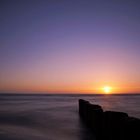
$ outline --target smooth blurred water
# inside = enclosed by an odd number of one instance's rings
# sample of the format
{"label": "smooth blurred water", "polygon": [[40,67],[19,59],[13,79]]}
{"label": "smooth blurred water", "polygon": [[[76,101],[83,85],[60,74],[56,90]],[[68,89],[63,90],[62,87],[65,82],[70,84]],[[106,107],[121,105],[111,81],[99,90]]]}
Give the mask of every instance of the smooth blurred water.
{"label": "smooth blurred water", "polygon": [[95,140],[94,135],[89,132],[82,123],[79,117],[78,110],[78,99],[82,98],[88,100],[94,104],[98,104],[102,106],[104,110],[122,111],[127,113],[131,116],[140,118],[140,95],[111,95],[107,96],[87,95],[6,95],[2,94],[4,95],[0,95],[0,139],[3,140]]}

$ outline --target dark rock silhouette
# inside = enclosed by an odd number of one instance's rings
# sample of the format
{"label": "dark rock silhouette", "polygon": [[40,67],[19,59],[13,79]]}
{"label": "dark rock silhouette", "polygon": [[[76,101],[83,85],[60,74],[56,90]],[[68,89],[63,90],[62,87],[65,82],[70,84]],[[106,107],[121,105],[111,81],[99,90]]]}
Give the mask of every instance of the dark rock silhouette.
{"label": "dark rock silhouette", "polygon": [[98,105],[90,104],[89,102],[82,99],[79,99],[79,112],[80,116],[83,121],[93,133],[95,133],[97,140],[139,140],[140,138],[140,119],[129,117],[127,113],[122,112],[108,111],[103,111],[102,107]]}

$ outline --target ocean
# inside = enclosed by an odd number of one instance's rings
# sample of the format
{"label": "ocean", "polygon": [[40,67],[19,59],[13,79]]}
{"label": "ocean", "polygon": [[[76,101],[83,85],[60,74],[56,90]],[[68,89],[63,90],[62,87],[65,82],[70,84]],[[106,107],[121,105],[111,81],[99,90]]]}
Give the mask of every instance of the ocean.
{"label": "ocean", "polygon": [[122,111],[128,113],[129,116],[140,118],[140,95],[82,95],[77,94],[75,95],[56,95],[49,94],[43,95],[37,94],[39,95],[29,95],[21,94],[23,95],[9,94],[1,94],[0,97],[0,140],[96,140],[95,135],[88,131],[88,130],[81,120],[78,113],[78,99],[84,99],[89,101],[94,104],[98,104],[102,106],[104,110]]}

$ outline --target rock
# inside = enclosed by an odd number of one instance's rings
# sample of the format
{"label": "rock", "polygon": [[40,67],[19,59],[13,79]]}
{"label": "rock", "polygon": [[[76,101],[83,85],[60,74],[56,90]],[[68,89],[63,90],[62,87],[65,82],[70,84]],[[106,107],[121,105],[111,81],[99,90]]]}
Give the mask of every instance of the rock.
{"label": "rock", "polygon": [[108,140],[123,140],[124,138],[124,133],[126,121],[128,117],[128,114],[121,112],[109,111],[105,111],[103,115],[103,131],[104,129],[103,133],[105,137],[108,137]]}
{"label": "rock", "polygon": [[81,99],[79,101],[79,113],[82,118],[84,118],[85,121],[87,117],[87,109],[89,102]]}
{"label": "rock", "polygon": [[130,140],[140,140],[140,119],[135,118],[131,117],[127,117],[129,118],[126,120],[125,131],[125,139]]}
{"label": "rock", "polygon": [[140,119],[129,117],[128,114],[123,112],[107,111],[104,112],[101,106],[97,105],[91,104],[87,101],[80,99],[79,102],[79,113],[82,119],[91,130],[96,134],[97,140],[135,140],[139,140],[140,138]]}

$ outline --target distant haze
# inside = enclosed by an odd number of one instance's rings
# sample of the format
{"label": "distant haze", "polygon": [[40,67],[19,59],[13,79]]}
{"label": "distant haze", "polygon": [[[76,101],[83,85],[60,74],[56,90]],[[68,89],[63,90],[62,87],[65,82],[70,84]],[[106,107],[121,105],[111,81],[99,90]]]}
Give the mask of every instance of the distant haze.
{"label": "distant haze", "polygon": [[137,0],[45,0],[1,0],[0,3],[0,81],[0,92],[32,92],[61,93],[102,93],[101,88],[107,85],[112,86],[112,93],[140,93],[140,2]]}

